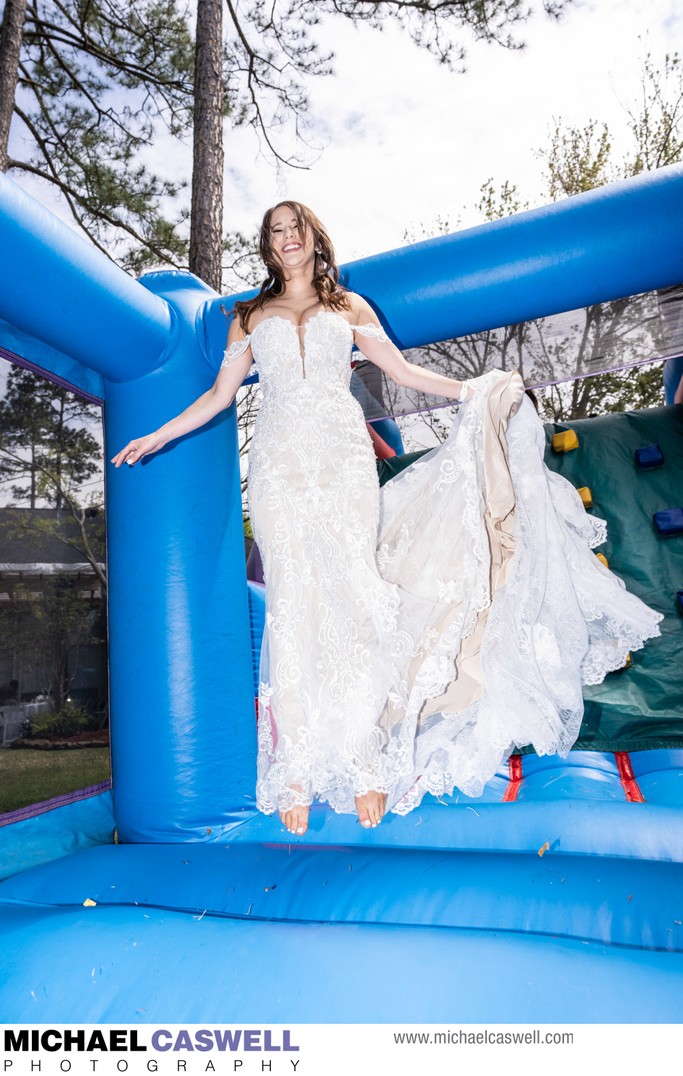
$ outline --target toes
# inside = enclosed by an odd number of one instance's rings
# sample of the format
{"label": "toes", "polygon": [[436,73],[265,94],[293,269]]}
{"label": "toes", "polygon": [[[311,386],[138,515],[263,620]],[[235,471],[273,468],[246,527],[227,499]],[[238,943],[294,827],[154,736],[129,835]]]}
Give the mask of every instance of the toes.
{"label": "toes", "polygon": [[296,812],[295,825],[296,832],[299,836],[305,833],[308,826],[308,808],[301,808]]}
{"label": "toes", "polygon": [[296,835],[303,835],[306,831],[308,827],[308,815],[309,811],[308,807],[297,806],[286,811],[279,811],[280,820],[287,830]]}
{"label": "toes", "polygon": [[369,806],[367,802],[367,796],[360,796],[355,798],[357,812],[360,824],[365,828],[368,828],[373,824],[370,817]]}
{"label": "toes", "polygon": [[383,817],[386,800],[386,793],[370,793],[368,796],[368,807],[367,811],[370,823],[374,828],[380,823]]}

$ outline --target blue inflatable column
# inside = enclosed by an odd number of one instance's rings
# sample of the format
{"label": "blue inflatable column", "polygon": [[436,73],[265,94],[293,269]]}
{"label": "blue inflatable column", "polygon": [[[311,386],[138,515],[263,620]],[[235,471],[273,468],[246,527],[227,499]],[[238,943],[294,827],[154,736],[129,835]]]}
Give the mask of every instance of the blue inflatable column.
{"label": "blue inflatable column", "polygon": [[[108,464],[107,487],[112,754],[115,814],[120,839],[127,842],[170,842],[191,839],[215,839],[254,805],[255,721],[235,404],[206,425],[131,467]],[[131,439],[153,431],[183,410],[213,383],[215,374],[202,351],[196,324],[197,311],[211,292],[190,274],[158,273],[145,276],[141,282],[168,301],[175,318],[167,355],[161,366],[131,382],[106,383],[106,454],[108,460]]]}

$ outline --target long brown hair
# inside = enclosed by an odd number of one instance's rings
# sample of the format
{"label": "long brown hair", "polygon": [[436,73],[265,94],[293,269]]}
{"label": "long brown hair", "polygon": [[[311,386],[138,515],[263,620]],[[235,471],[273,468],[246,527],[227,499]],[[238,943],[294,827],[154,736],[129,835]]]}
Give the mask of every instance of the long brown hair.
{"label": "long brown hair", "polygon": [[281,267],[274,256],[271,239],[270,224],[274,211],[282,206],[288,207],[294,215],[302,238],[310,230],[313,236],[315,253],[313,283],[320,302],[327,309],[350,309],[351,305],[346,289],[339,284],[339,274],[332,243],[326,230],[316,215],[308,207],[297,201],[285,200],[268,209],[264,215],[259,233],[259,252],[268,274],[262,283],[258,294],[250,300],[236,300],[231,311],[224,311],[228,317],[232,312],[237,315],[245,332],[252,312],[257,309],[262,309],[267,302],[283,294],[286,289]]}

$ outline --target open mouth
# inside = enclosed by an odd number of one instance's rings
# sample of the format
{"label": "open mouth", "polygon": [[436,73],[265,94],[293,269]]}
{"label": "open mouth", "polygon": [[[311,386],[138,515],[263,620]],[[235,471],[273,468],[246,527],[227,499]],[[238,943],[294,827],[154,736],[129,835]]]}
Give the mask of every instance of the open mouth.
{"label": "open mouth", "polygon": [[301,249],[302,244],[296,243],[291,243],[285,245],[282,249],[283,254]]}

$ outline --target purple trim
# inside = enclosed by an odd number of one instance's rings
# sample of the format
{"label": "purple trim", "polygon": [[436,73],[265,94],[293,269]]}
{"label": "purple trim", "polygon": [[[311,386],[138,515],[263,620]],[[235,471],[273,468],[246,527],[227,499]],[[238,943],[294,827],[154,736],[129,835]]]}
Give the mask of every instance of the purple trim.
{"label": "purple trim", "polygon": [[0,814],[0,827],[39,815],[53,809],[86,799],[111,789],[112,785],[111,778],[93,785],[34,804],[8,812]]}
{"label": "purple trim", "polygon": [[63,388],[94,404],[102,406],[104,402],[102,398],[74,385],[58,375],[20,356],[1,345],[0,346],[0,356],[17,365],[49,380]]}

